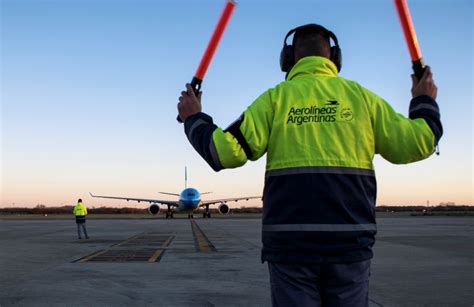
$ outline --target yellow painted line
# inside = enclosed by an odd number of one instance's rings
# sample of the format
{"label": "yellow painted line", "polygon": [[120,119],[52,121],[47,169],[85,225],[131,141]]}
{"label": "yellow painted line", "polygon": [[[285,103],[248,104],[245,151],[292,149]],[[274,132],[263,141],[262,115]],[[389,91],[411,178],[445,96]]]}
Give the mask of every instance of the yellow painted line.
{"label": "yellow painted line", "polygon": [[164,251],[162,250],[157,250],[154,254],[153,256],[148,259],[148,262],[154,262],[161,256]]}
{"label": "yellow painted line", "polygon": [[169,245],[174,238],[174,236],[170,236],[162,245],[164,247],[169,246]]}
{"label": "yellow painted line", "polygon": [[[153,254],[153,256],[148,259],[148,262],[156,262],[156,261],[164,252],[164,250],[160,250],[162,249],[158,250]],[[162,247],[167,247],[171,242],[174,238],[174,236],[170,236],[162,245]]]}
{"label": "yellow painted line", "polygon": [[209,241],[207,239],[202,231],[198,226],[196,222],[192,220],[191,222],[193,233],[197,242],[198,246],[200,252],[207,253],[209,253],[215,251],[211,246]]}
{"label": "yellow painted line", "polygon": [[103,250],[88,256],[80,260],[79,262],[82,263],[86,262],[106,252],[108,250],[106,249],[104,250]]}
{"label": "yellow painted line", "polygon": [[208,243],[203,236],[201,232],[197,232],[196,235],[198,243],[199,249],[202,252],[210,252],[211,250]]}

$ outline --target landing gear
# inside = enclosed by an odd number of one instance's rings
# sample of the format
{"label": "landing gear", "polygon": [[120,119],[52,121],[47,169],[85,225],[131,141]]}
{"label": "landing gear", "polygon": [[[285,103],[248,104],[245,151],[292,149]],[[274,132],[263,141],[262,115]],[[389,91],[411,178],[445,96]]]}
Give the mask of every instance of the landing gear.
{"label": "landing gear", "polygon": [[173,218],[173,210],[172,212],[170,206],[168,206],[168,209],[166,213],[166,219],[171,218]]}
{"label": "landing gear", "polygon": [[203,218],[211,218],[211,214],[209,208],[209,206],[206,206],[206,209],[204,213],[203,211]]}
{"label": "landing gear", "polygon": [[194,218],[192,213],[190,214],[188,214],[188,219],[193,219]]}

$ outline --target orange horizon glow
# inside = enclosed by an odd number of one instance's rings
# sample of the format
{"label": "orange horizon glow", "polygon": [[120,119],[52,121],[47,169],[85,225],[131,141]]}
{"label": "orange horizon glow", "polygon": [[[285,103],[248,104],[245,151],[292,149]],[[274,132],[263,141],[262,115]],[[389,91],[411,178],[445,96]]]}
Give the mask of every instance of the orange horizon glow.
{"label": "orange horizon glow", "polygon": [[[8,197],[2,197],[0,208],[20,208],[18,207],[32,208],[38,205],[42,205],[49,207],[74,206],[78,198],[82,198],[87,207],[113,207],[120,208],[124,207],[139,208],[147,208],[150,204],[146,202],[126,201],[93,198],[86,194],[78,194],[74,193],[69,195],[40,198],[31,196],[14,198]],[[474,206],[474,203],[472,198],[451,197],[447,197],[443,199],[439,198],[426,198],[418,197],[411,199],[386,198],[378,200],[376,206],[433,206],[444,205],[452,203],[457,206]],[[167,200],[178,200],[171,196],[161,195],[157,193],[153,195],[149,194],[131,193],[117,193],[108,195],[149,198]],[[249,196],[259,196],[262,194],[256,193],[235,193],[229,194],[223,193],[202,196],[202,200],[234,197]],[[261,207],[263,204],[261,200],[250,200],[248,201],[230,202],[226,203],[232,208],[249,207]]]}

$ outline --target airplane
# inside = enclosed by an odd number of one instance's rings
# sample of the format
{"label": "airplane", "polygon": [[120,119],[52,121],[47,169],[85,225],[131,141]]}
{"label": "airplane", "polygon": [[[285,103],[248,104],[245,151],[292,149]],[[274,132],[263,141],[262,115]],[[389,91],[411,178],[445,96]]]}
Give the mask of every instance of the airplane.
{"label": "airplane", "polygon": [[187,187],[187,169],[185,166],[185,187],[181,194],[165,192],[158,192],[162,194],[170,195],[179,197],[179,200],[166,200],[139,198],[127,197],[107,196],[95,195],[89,192],[90,196],[96,198],[101,198],[123,200],[129,201],[146,202],[150,203],[150,206],[148,210],[150,214],[155,215],[160,212],[159,204],[167,206],[166,218],[173,218],[173,212],[187,212],[189,220],[194,217],[193,213],[200,208],[205,207],[203,214],[203,218],[211,218],[211,214],[209,208],[210,205],[219,204],[218,209],[219,213],[224,215],[229,213],[230,209],[226,202],[254,199],[261,198],[261,196],[254,196],[208,200],[201,200],[201,195],[210,193],[211,192],[200,193],[196,188]]}

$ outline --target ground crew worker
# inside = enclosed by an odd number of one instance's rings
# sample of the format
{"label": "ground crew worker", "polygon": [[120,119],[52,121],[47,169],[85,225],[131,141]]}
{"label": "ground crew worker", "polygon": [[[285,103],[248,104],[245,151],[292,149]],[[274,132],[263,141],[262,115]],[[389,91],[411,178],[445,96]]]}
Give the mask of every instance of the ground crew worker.
{"label": "ground crew worker", "polygon": [[[434,151],[443,132],[436,98],[437,90],[429,66],[419,82],[413,75],[412,99],[410,103],[408,119],[397,112],[383,99],[356,83],[338,76],[341,66],[341,51],[335,35],[320,25],[310,24],[291,30],[286,36],[280,59],[281,70],[288,73],[285,81],[266,91],[251,104],[238,120],[224,130],[214,125],[211,116],[201,112],[200,92],[197,98],[189,83],[179,97],[178,110],[185,127],[185,132],[191,144],[215,171],[242,166],[248,160],[256,160],[266,153],[267,159],[263,200],[262,243],[262,261],[268,261],[271,286],[272,302],[274,306],[368,306],[368,282],[376,230],[375,212],[376,194],[376,181],[372,160],[376,152],[392,163],[403,164],[428,158]],[[286,41],[293,34],[293,41],[290,46]]]}
{"label": "ground crew worker", "polygon": [[86,228],[85,223],[86,223],[87,209],[85,205],[83,204],[82,199],[78,199],[78,204],[74,207],[73,212],[76,218],[77,230],[78,235],[78,239],[82,239],[81,232],[81,228],[83,229],[84,235],[86,239],[89,239]]}

